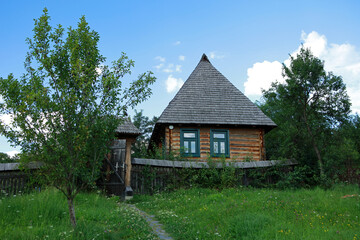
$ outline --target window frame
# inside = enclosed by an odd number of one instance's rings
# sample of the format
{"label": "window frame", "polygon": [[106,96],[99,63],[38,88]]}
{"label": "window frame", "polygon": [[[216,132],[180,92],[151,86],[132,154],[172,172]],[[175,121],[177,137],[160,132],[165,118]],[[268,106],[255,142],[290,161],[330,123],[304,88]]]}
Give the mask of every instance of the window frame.
{"label": "window frame", "polygon": [[[220,156],[230,157],[229,138],[229,130],[223,129],[211,129],[210,132],[210,155],[214,157],[222,157]],[[214,134],[217,133],[224,133],[225,135],[225,137],[223,141],[216,140],[216,142],[224,142],[225,144],[225,154],[223,153],[214,153]],[[219,144],[218,149],[220,149],[220,145]]]}
{"label": "window frame", "polygon": [[[189,157],[200,157],[200,133],[199,129],[180,129],[180,148],[182,156]],[[187,139],[194,140],[195,142],[195,153],[191,153],[191,148],[188,149],[190,149],[188,153],[185,153],[184,148],[184,141]],[[195,138],[186,138],[184,137],[184,133],[195,133]]]}

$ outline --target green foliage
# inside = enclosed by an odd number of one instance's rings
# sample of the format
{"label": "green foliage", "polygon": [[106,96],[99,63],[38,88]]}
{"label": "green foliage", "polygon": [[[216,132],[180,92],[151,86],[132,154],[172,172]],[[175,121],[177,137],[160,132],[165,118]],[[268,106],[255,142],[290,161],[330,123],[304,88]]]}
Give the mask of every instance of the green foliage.
{"label": "green foliage", "polygon": [[[223,158],[219,161],[208,157],[207,162],[203,168],[175,168],[175,167],[168,172],[157,173],[154,169],[149,166],[145,166],[142,173],[145,192],[152,194],[160,190],[164,190],[162,186],[156,186],[154,182],[156,178],[161,178],[166,190],[172,190],[182,188],[199,187],[220,189],[238,186],[241,182],[242,173],[233,167],[231,163],[225,162],[225,158]],[[173,156],[169,160],[179,161],[178,159],[184,160],[178,155]],[[156,157],[153,154],[152,157]]]}
{"label": "green foliage", "polygon": [[274,165],[276,166],[269,167],[265,169],[250,169],[246,170],[246,176],[248,179],[250,186],[260,188],[288,189],[310,188],[316,186],[319,182],[319,180],[315,173],[313,169],[305,165],[303,166],[287,167],[289,166]]}
{"label": "green foliage", "polygon": [[[209,156],[207,160],[208,168],[194,169],[190,169],[186,170],[178,170],[178,174],[184,174],[181,172],[185,171],[185,175],[188,177],[187,181],[190,186],[195,187],[210,188],[221,189],[229,187],[234,187],[238,185],[240,180],[241,175],[238,174],[233,166],[226,164],[224,156],[220,161],[215,161]],[[219,162],[221,166],[218,168],[217,166]]]}
{"label": "green foliage", "polygon": [[274,82],[268,91],[263,91],[264,104],[260,104],[261,109],[278,124],[278,128],[275,129],[266,136],[267,148],[268,153],[272,159],[277,157],[294,158],[303,165],[307,165],[313,168],[318,168],[322,179],[325,173],[323,159],[332,130],[346,121],[350,110],[350,104],[345,85],[340,76],[336,76],[331,73],[327,73],[324,69],[324,62],[313,56],[309,49],[302,48],[296,57],[291,56],[291,61],[289,66],[283,65],[283,75],[285,78],[285,83]]}
{"label": "green foliage", "polygon": [[332,131],[332,137],[329,139],[324,157],[325,163],[325,170],[328,176],[338,181],[348,181],[354,183],[360,183],[360,179],[358,174],[356,172],[360,171],[360,146],[359,142],[360,130],[360,117],[357,115],[353,116],[350,116],[349,120],[344,123]]}
{"label": "green foliage", "polygon": [[[154,182],[157,177],[162,178],[167,190],[171,190],[183,188],[197,187],[215,189],[222,189],[230,187],[235,187],[241,185],[249,185],[254,187],[265,188],[290,189],[306,188],[313,187],[322,182],[320,178],[316,176],[316,171],[306,165],[295,166],[295,167],[284,166],[280,164],[270,167],[265,168],[245,169],[235,168],[232,162],[226,161],[225,157],[218,159],[213,159],[210,155],[202,168],[175,168],[167,173],[165,172],[158,175],[155,170],[148,166],[145,167],[142,173],[144,177],[144,185],[147,192],[152,194],[158,191],[160,187],[155,188]],[[154,148],[155,150],[143,158],[183,161],[189,161],[182,158],[180,154],[173,152],[169,155],[164,155],[164,150],[160,148]],[[248,161],[253,161],[252,156],[244,158]]]}
{"label": "green foliage", "polygon": [[151,150],[148,150],[148,148],[146,148],[134,157],[153,159],[165,160],[178,161],[188,161],[188,158],[185,157],[181,154],[182,150],[178,151],[172,151],[168,152],[165,147],[163,143],[163,145],[162,147],[158,147],[156,144],[152,143],[151,142],[152,146]]}
{"label": "green foliage", "polygon": [[13,162],[13,160],[8,154],[0,152],[0,163],[9,163]]}
{"label": "green foliage", "polygon": [[157,189],[155,189],[154,182],[156,178],[156,172],[149,166],[145,166],[142,171],[143,180],[143,184],[144,192],[149,194],[153,194],[155,193]]}
{"label": "green foliage", "polygon": [[34,192],[30,194],[13,196],[4,198],[0,198],[0,239],[95,239],[158,239],[152,232],[146,221],[134,210],[125,204],[118,202],[118,198],[114,197],[106,197],[98,193],[80,193],[76,199],[76,210],[78,217],[78,227],[74,230],[69,223],[67,215],[64,210],[67,206],[67,202],[63,195],[58,191],[53,189],[48,189],[40,193]]}
{"label": "green foliage", "polygon": [[159,118],[154,116],[150,121],[149,117],[143,115],[143,111],[142,109],[139,113],[136,109],[135,114],[133,118],[133,124],[140,130],[141,134],[141,135],[137,137],[136,141],[132,146],[132,150],[134,151],[132,155],[134,157],[143,157],[147,155],[151,134],[153,131],[154,126],[158,119]]}
{"label": "green foliage", "polygon": [[[99,34],[90,28],[84,17],[80,18],[77,28],[68,27],[67,31],[60,25],[54,28],[49,24],[50,18],[45,8],[43,15],[34,21],[33,37],[27,39],[29,50],[25,62],[26,73],[18,80],[11,74],[5,79],[0,77],[0,94],[4,100],[0,105],[0,113],[5,114],[11,114],[13,118],[12,126],[1,123],[0,130],[13,144],[21,146],[24,155],[23,162],[40,161],[45,163],[39,172],[48,182],[56,187],[65,194],[69,201],[69,208],[78,192],[87,185],[93,184],[98,177],[103,158],[109,150],[108,145],[114,137],[115,129],[123,120],[122,116],[126,114],[127,108],[135,106],[149,97],[152,91],[149,87],[155,80],[151,72],[141,74],[136,80],[129,83],[122,82],[122,78],[131,72],[134,62],[123,53],[119,59],[113,62],[111,67],[105,65],[105,58],[100,53],[98,48]],[[71,223],[76,224],[74,215]],[[124,88],[124,83],[129,86]]]}
{"label": "green foliage", "polygon": [[360,217],[359,198],[360,192],[358,186],[339,185],[327,191],[319,188],[294,190],[279,190],[244,188],[236,188],[217,190],[192,188],[187,190],[182,189],[169,193],[156,194],[152,196],[140,195],[135,196],[133,200],[137,207],[153,215],[163,224],[166,231],[176,239],[358,239],[360,224],[358,218]]}

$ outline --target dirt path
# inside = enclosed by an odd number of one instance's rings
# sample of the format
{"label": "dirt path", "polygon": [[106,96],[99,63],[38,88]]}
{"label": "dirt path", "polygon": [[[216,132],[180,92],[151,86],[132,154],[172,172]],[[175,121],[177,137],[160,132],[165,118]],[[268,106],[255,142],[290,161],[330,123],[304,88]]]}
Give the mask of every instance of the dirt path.
{"label": "dirt path", "polygon": [[129,206],[133,208],[140,213],[140,215],[144,217],[151,227],[156,235],[162,240],[173,240],[173,239],[168,233],[167,234],[163,228],[163,226],[159,221],[155,220],[155,216],[154,215],[150,215],[143,211],[139,209],[134,205],[132,204],[128,204]]}

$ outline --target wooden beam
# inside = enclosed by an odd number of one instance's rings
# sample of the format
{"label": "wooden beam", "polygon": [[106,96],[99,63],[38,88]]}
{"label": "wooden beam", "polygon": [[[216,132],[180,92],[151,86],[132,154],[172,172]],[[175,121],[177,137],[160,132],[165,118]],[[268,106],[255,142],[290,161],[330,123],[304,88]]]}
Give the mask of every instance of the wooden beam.
{"label": "wooden beam", "polygon": [[126,167],[125,180],[125,190],[124,194],[125,200],[129,200],[132,199],[133,195],[133,191],[131,187],[131,171],[132,167],[131,158],[131,147],[132,143],[136,140],[133,138],[127,138],[126,141],[126,154],[125,163]]}
{"label": "wooden beam", "polygon": [[126,139],[126,157],[125,162],[126,166],[125,183],[125,187],[131,186],[131,166],[132,168],[131,161],[131,146],[132,142],[131,139]]}

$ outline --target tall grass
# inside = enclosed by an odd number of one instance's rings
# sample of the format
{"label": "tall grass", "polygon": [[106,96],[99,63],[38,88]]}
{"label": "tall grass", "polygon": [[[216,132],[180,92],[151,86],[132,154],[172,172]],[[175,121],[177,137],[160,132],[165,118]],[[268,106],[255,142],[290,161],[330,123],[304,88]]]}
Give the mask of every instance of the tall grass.
{"label": "tall grass", "polygon": [[135,200],[136,206],[154,215],[165,225],[165,229],[176,239],[297,239],[360,239],[360,207],[359,188],[354,186],[338,186],[331,190],[314,189],[288,190],[250,189],[246,188],[226,189],[220,191],[205,189],[197,189],[181,190],[171,193],[158,194],[153,196],[136,196]]}
{"label": "tall grass", "polygon": [[19,196],[13,196],[0,199],[0,239],[158,239],[153,234],[151,229],[146,222],[137,212],[123,204],[118,202],[117,198],[108,198],[96,193],[85,193],[79,194],[75,200],[75,208],[78,224],[75,231],[70,224],[66,200],[64,196],[53,188],[40,193],[35,193]]}

